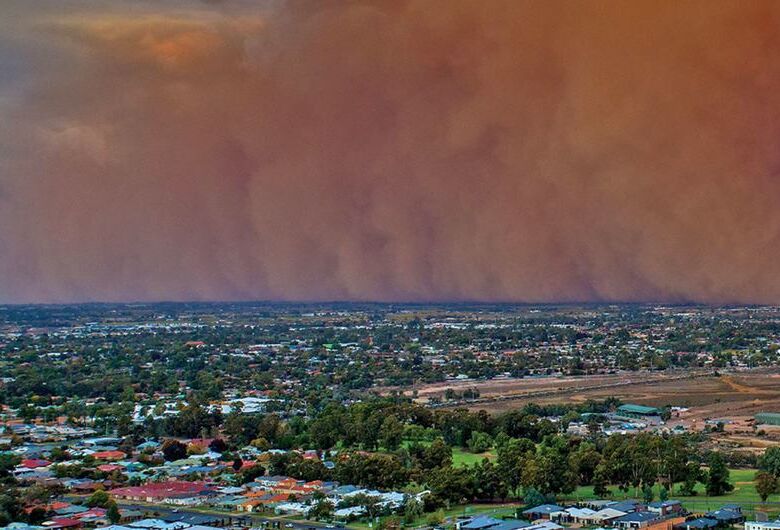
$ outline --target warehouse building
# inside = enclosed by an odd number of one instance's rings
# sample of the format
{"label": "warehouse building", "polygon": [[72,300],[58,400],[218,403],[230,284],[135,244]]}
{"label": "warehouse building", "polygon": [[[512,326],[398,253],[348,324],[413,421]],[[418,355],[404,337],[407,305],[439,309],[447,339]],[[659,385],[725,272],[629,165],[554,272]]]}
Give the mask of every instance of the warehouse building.
{"label": "warehouse building", "polygon": [[618,416],[641,419],[656,417],[661,416],[661,410],[658,408],[632,404],[626,404],[618,407],[616,413]]}
{"label": "warehouse building", "polygon": [[780,426],[780,413],[768,412],[760,412],[755,415],[755,420],[757,424],[771,425]]}

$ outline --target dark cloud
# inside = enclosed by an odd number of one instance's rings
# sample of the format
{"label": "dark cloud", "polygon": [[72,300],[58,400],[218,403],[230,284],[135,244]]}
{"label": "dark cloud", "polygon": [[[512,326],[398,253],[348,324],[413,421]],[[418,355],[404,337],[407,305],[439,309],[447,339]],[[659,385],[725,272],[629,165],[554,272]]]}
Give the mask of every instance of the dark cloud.
{"label": "dark cloud", "polygon": [[773,2],[485,2],[451,1],[269,2],[257,9],[236,3],[175,2],[165,9],[118,2],[84,2],[76,14],[56,14],[50,3],[25,13],[25,20],[47,29],[34,37],[20,30],[18,42],[50,48],[59,60],[45,69],[41,57],[24,62],[29,81],[22,94],[0,102],[4,126],[0,135],[0,301],[38,301],[144,299],[319,299],[654,300],[721,302],[780,302],[779,251],[780,144],[780,4]]}

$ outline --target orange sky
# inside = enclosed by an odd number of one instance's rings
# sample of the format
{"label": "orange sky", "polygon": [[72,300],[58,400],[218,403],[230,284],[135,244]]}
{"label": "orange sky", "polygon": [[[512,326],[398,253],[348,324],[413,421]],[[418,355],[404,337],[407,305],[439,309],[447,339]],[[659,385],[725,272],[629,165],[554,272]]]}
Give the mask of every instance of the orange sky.
{"label": "orange sky", "polygon": [[182,299],[615,301],[780,302],[780,3],[772,1],[523,1],[509,0],[267,1],[169,1],[73,0],[66,14],[57,0],[8,0],[0,3],[0,104],[0,292],[0,302]]}

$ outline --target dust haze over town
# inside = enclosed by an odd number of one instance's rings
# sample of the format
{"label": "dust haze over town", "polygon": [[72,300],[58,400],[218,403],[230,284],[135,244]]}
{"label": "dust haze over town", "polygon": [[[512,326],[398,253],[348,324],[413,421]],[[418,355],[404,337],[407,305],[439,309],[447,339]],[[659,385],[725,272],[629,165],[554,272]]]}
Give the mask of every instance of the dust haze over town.
{"label": "dust haze over town", "polygon": [[322,530],[780,530],[780,208],[780,3],[774,1],[246,0],[3,0],[0,4],[0,530]]}

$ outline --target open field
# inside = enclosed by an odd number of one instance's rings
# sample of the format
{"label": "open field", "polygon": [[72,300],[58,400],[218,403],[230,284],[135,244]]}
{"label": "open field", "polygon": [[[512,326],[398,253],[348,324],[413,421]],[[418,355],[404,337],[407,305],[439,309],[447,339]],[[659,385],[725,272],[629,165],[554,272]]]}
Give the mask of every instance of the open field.
{"label": "open field", "polygon": [[[669,497],[695,504],[708,503],[715,507],[722,504],[735,503],[756,503],[760,501],[753,482],[753,478],[756,471],[751,469],[730,469],[730,481],[735,487],[733,491],[725,495],[717,497],[707,497],[704,489],[704,485],[700,483],[696,486],[697,495],[690,497],[681,496],[675,493]],[[592,486],[580,486],[566,499],[579,500],[595,498]],[[613,485],[610,489],[613,499],[641,498],[641,492],[636,492],[632,489],[624,493]],[[655,484],[655,492],[657,497],[661,486]],[[768,501],[776,500],[773,495]]]}
{"label": "open field", "polygon": [[419,402],[426,402],[433,396],[440,396],[447,387],[462,391],[468,388],[478,388],[481,397],[477,402],[454,405],[476,410],[483,409],[493,413],[511,410],[532,402],[541,404],[558,403],[580,403],[590,400],[600,400],[614,395],[623,401],[646,405],[687,407],[693,409],[680,414],[679,418],[692,424],[701,423],[708,419],[727,418],[738,420],[748,418],[761,411],[780,411],[780,373],[761,370],[726,373],[717,377],[712,371],[675,371],[643,373],[629,372],[605,375],[574,377],[559,377],[450,382],[416,388]]}
{"label": "open field", "polygon": [[476,454],[458,447],[453,449],[452,457],[453,461],[453,466],[459,467],[472,465],[480,462],[486,458],[493,460],[496,456],[490,451],[483,453]]}
{"label": "open field", "polygon": [[[766,503],[762,503],[756,491],[753,479],[756,471],[752,469],[730,469],[730,481],[734,486],[734,490],[725,495],[716,497],[707,497],[703,484],[697,484],[696,488],[697,496],[683,496],[673,493],[670,498],[681,500],[688,510],[695,513],[700,513],[716,509],[725,504],[737,504],[743,507],[743,511],[750,516],[757,511],[763,511],[775,515],[780,514],[780,495],[776,494],[770,496]],[[581,486],[576,489],[574,493],[568,496],[566,500],[573,501],[594,498],[592,486]],[[637,496],[632,490],[626,493],[621,492],[615,487],[611,487],[612,498],[619,500],[630,498],[641,498],[641,494]],[[656,484],[655,492],[657,500],[660,487]]]}
{"label": "open field", "polygon": [[437,406],[446,408],[450,407],[463,406],[473,410],[484,409],[493,412],[512,409],[529,402],[544,403],[567,402],[572,398],[580,396],[583,401],[594,396],[618,395],[638,386],[649,385],[668,385],[676,387],[684,386],[684,381],[713,377],[713,371],[706,369],[695,370],[671,370],[655,372],[626,372],[566,377],[562,376],[515,378],[484,380],[472,380],[450,381],[407,388],[380,388],[379,392],[388,392],[392,390],[402,390],[408,395],[416,392],[415,401],[426,404],[434,397],[441,398],[448,387],[461,392],[468,389],[477,389],[481,395],[479,399],[464,403],[449,403]]}
{"label": "open field", "polygon": [[[473,453],[461,447],[452,447],[452,462],[455,467],[471,466],[482,461],[483,459],[487,458],[491,460],[495,459],[495,454],[491,451],[480,453]],[[419,444],[428,446],[431,442],[421,441]],[[405,441],[403,445],[407,446],[413,442]]]}
{"label": "open field", "polygon": [[541,404],[564,403],[583,403],[588,400],[599,400],[614,396],[625,402],[645,405],[682,407],[690,409],[675,414],[668,423],[669,428],[681,425],[690,431],[699,431],[716,421],[723,420],[725,432],[714,434],[712,442],[723,448],[740,451],[759,452],[771,445],[780,443],[780,427],[754,426],[753,415],[762,411],[780,411],[780,373],[776,370],[761,369],[724,372],[719,375],[711,370],[653,372],[625,372],[614,374],[574,377],[554,377],[473,381],[455,381],[416,388],[417,400],[424,403],[434,396],[440,396],[448,387],[460,391],[470,388],[478,389],[481,397],[478,401],[448,406],[460,406],[475,410],[483,409],[495,413],[511,410],[532,402]]}
{"label": "open field", "polygon": [[567,377],[561,376],[514,378],[483,380],[462,380],[422,385],[414,388],[417,393],[416,401],[426,403],[433,397],[441,397],[448,387],[460,392],[474,387],[479,390],[481,399],[477,403],[465,405],[471,408],[486,408],[493,399],[499,402],[512,398],[507,402],[507,408],[513,408],[518,403],[530,401],[540,402],[540,398],[557,396],[603,388],[611,388],[634,384],[644,381],[662,381],[670,379],[685,378],[695,375],[709,375],[711,371],[692,372],[682,371],[668,371],[664,372],[627,372]]}
{"label": "open field", "polygon": [[460,391],[474,387],[481,393],[478,402],[459,404],[473,410],[480,409],[496,412],[513,409],[530,402],[541,403],[583,402],[590,399],[597,400],[615,396],[627,402],[656,406],[668,405],[697,408],[696,415],[701,419],[715,417],[721,414],[751,415],[762,410],[780,410],[780,373],[764,371],[748,371],[728,373],[717,377],[712,370],[644,372],[623,372],[616,374],[572,377],[556,377],[449,382],[415,388],[418,401],[425,403],[433,396],[440,396],[448,387]]}

